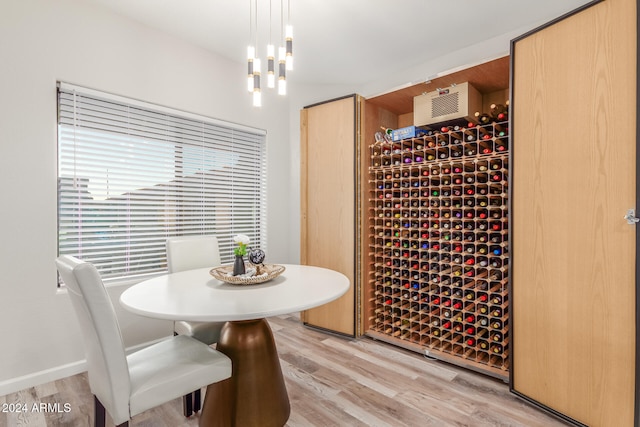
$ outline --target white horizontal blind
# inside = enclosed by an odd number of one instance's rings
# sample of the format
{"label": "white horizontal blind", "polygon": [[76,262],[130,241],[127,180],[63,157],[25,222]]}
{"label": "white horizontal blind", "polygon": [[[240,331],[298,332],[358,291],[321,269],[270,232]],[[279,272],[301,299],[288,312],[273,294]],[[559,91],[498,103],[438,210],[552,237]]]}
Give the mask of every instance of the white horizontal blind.
{"label": "white horizontal blind", "polygon": [[216,235],[219,240],[222,263],[232,263],[234,244],[231,237],[239,233],[249,235],[251,242],[250,247],[266,249],[266,144],[264,131],[186,114],[112,96],[61,84],[58,90],[58,246],[60,255],[69,254],[95,264],[105,281],[148,275],[166,270],[166,239],[173,236]]}

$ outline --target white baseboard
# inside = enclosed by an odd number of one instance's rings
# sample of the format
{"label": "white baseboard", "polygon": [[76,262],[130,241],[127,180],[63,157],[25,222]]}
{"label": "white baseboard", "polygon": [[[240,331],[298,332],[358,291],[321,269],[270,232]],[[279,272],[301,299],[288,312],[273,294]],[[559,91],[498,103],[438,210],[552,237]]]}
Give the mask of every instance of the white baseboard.
{"label": "white baseboard", "polygon": [[36,372],[4,381],[0,383],[0,396],[8,395],[34,386],[50,382],[86,371],[86,360],[79,361]]}
{"label": "white baseboard", "polygon": [[[0,396],[4,396],[13,393],[42,384],[54,381],[81,373],[86,371],[86,359],[78,361],[21,376],[0,382]],[[136,351],[167,338],[166,336],[162,338],[127,348],[125,352],[130,353]]]}

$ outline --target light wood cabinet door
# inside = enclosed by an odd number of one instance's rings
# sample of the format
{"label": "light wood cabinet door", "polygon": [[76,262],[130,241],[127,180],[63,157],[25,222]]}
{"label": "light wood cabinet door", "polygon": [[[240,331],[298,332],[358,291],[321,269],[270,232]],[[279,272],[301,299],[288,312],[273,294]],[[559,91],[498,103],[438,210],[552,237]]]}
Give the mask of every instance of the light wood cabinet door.
{"label": "light wood cabinet door", "polygon": [[302,313],[302,319],[305,324],[352,336],[356,333],[356,248],[359,237],[357,233],[357,171],[358,152],[357,147],[358,97],[355,95],[304,108],[301,112],[301,263],[336,270],[346,275],[351,283],[351,288],[345,295],[335,301]]}
{"label": "light wood cabinet door", "polygon": [[637,87],[637,6],[634,0],[607,0],[592,3],[580,10],[512,42],[512,100],[511,265],[511,342],[512,350],[511,388],[514,392],[567,418],[589,426],[633,426],[636,401],[636,225],[630,225],[623,219],[628,209],[636,207]]}

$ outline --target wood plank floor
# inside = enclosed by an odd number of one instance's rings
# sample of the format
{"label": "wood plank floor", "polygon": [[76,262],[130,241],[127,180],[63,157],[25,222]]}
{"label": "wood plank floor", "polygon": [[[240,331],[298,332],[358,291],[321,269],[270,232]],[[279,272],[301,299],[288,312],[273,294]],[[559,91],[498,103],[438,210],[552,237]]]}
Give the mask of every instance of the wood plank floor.
{"label": "wood plank floor", "polygon": [[[374,426],[378,427],[423,426],[505,426],[550,427],[568,425],[513,396],[504,382],[442,362],[425,359],[421,355],[367,338],[351,339],[331,335],[302,326],[297,315],[269,318],[276,341],[291,403],[291,417],[286,425],[290,427],[324,426]],[[93,403],[85,373],[74,376],[0,397],[0,408],[4,404],[27,404],[27,412],[0,412],[0,426],[73,427],[92,426]],[[198,415],[187,419],[182,416],[181,399],[176,400],[134,417],[130,425],[137,427],[163,427],[198,426]],[[59,404],[60,412],[31,411],[34,403]],[[64,411],[64,404],[71,406],[69,412]]]}

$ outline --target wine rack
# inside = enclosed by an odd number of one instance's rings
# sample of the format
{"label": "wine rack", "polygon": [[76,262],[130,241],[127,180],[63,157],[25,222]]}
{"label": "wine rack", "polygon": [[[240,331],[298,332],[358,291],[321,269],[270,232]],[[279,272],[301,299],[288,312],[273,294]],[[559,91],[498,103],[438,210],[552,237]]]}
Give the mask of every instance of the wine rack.
{"label": "wine rack", "polygon": [[401,346],[504,379],[508,379],[509,359],[508,302],[508,217],[507,190],[509,139],[507,122],[496,122],[484,114],[475,125],[445,127],[421,137],[392,142],[378,134],[376,143],[370,146],[369,187],[368,191],[370,268],[367,288],[370,311],[368,335]]}

